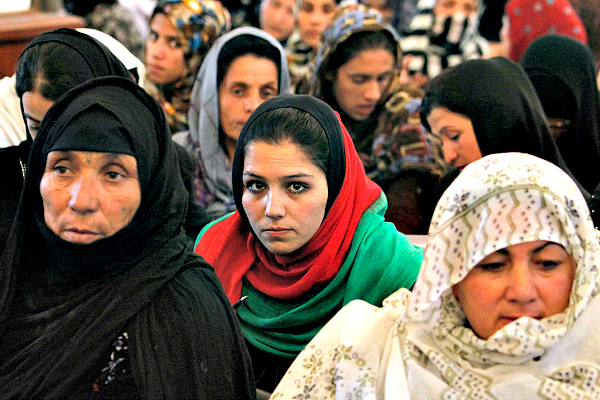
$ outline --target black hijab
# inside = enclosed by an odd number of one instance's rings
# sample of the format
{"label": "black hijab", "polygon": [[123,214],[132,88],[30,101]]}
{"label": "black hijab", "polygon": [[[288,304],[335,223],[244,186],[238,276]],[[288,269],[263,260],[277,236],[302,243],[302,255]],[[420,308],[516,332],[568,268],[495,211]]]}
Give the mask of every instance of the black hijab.
{"label": "black hijab", "polygon": [[[212,270],[193,254],[182,228],[188,201],[170,132],[158,104],[131,80],[115,77],[102,77],[87,82],[69,91],[52,106],[44,118],[32,147],[15,229],[11,233],[0,271],[1,288],[0,309],[0,398],[63,398],[82,393],[111,342],[127,328],[130,335],[129,343],[132,371],[138,391],[143,398],[215,397],[217,393],[244,398],[253,392],[250,368],[235,317]],[[113,235],[88,245],[76,245],[63,240],[46,227],[40,187],[48,152],[54,149],[130,153],[136,157],[142,200],[131,222]]]}
{"label": "black hijab", "polygon": [[574,176],[589,192],[593,192],[600,181],[600,96],[596,80],[594,57],[588,47],[569,37],[558,35],[548,35],[537,39],[528,48],[523,57],[521,64],[533,83],[547,116],[557,118],[566,118],[572,121],[567,131],[556,140],[561,154]]}

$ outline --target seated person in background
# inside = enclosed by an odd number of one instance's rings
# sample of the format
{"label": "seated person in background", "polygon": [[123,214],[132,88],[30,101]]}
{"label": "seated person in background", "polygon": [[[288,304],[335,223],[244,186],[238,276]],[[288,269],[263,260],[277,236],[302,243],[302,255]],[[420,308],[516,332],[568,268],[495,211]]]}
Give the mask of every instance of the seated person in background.
{"label": "seated person in background", "polygon": [[[442,177],[436,197],[436,202],[450,183],[467,165],[483,156],[496,153],[517,152],[532,154],[555,164],[572,176],[571,172],[562,157],[546,122],[544,111],[533,86],[527,75],[519,65],[503,57],[495,57],[490,59],[470,60],[462,63],[437,76],[427,86],[421,109],[421,121],[426,128],[441,140],[445,159],[453,168]],[[585,198],[589,200],[590,196],[586,189],[578,184]]]}
{"label": "seated person in background", "polygon": [[[382,15],[376,10],[360,5],[351,5],[339,9],[329,27],[323,34],[317,55],[309,93],[323,100],[339,113],[342,121],[347,128],[370,178],[383,187],[386,193],[390,205],[389,212],[394,212],[394,222],[400,231],[412,234],[419,224],[419,192],[432,181],[436,183],[443,167],[435,163],[434,148],[425,136],[418,122],[409,133],[409,115],[418,111],[422,90],[408,87],[399,83],[398,74],[401,52],[397,32],[383,21]],[[423,171],[416,174],[408,173],[406,153],[419,154],[420,165],[410,169]],[[397,154],[393,155],[394,150],[398,150]]]}
{"label": "seated person in background", "polygon": [[305,89],[295,90],[297,86],[307,79],[310,81],[311,72],[310,69],[310,60],[313,57],[322,34],[333,17],[338,7],[339,1],[335,0],[296,0],[295,29],[288,39],[286,46],[287,57],[291,79],[293,93],[306,93]]}
{"label": "seated person in background", "polygon": [[294,29],[294,12],[295,0],[261,0],[260,5],[259,18],[260,28],[273,36],[284,45]]}
{"label": "seated person in background", "polygon": [[422,259],[422,249],[415,246],[390,223],[383,221],[387,202],[380,188],[367,178],[351,139],[335,113],[327,104],[311,96],[303,95],[286,95],[268,100],[259,107],[244,126],[236,150],[232,171],[234,196],[238,211],[206,227],[199,236],[195,252],[205,258],[213,266],[232,304],[247,296],[246,300],[237,310],[250,352],[258,388],[271,392],[294,358],[335,313],[352,299],[361,299],[376,305],[399,287],[410,288],[416,278]]}
{"label": "seated person in background", "polygon": [[245,27],[238,28],[219,38],[208,53],[199,73],[193,90],[189,118],[190,128],[189,132],[175,135],[174,140],[183,145],[199,161],[196,173],[196,198],[206,209],[209,219],[213,220],[235,210],[231,182],[231,165],[236,145],[241,129],[254,110],[265,100],[282,93],[289,93],[289,76],[283,48],[272,36],[257,28]]}
{"label": "seated person in background", "polygon": [[542,36],[550,34],[558,34],[570,37],[582,43],[587,45],[587,35],[584,25],[568,0],[537,1],[531,0],[509,0],[505,7],[505,17],[501,35],[504,49],[504,56],[515,62],[520,62],[525,51],[534,40]]}
{"label": "seated person in background", "polygon": [[554,394],[563,393],[570,398],[594,398],[600,390],[597,374],[600,369],[600,354],[597,350],[600,333],[600,300],[598,294],[600,258],[600,246],[586,203],[577,186],[564,171],[549,162],[527,154],[507,153],[490,155],[468,166],[448,189],[437,206],[431,226],[422,269],[411,293],[403,288],[385,301],[381,309],[360,301],[352,302],[335,316],[296,359],[273,394],[272,399],[309,398],[340,398],[426,400],[446,398],[467,399],[507,399],[522,400],[555,398]]}
{"label": "seated person in background", "polygon": [[413,18],[409,27],[409,32],[402,38],[401,45],[404,56],[408,56],[407,65],[408,71],[412,76],[415,83],[423,83],[436,76],[445,69],[456,65],[466,60],[480,58],[488,52],[489,43],[478,34],[479,17],[482,6],[480,0],[420,0],[417,4],[417,13]]}
{"label": "seated person in background", "polygon": [[527,49],[520,63],[532,82],[539,98],[561,154],[571,172],[587,191],[592,194],[600,182],[600,94],[596,81],[595,61],[589,48],[576,40],[560,35],[546,35],[535,40]]}
{"label": "seated person in background", "polygon": [[118,77],[102,77],[86,82],[63,95],[48,111],[33,143],[17,218],[0,265],[0,398],[163,398],[242,399],[255,397],[250,360],[234,313],[211,267],[192,252],[183,228],[188,201],[171,135],[159,105],[133,81]]}
{"label": "seated person in background", "polygon": [[192,0],[186,1],[160,0],[153,12],[149,25],[150,31],[146,44],[147,83],[144,87],[160,104],[165,114],[172,133],[188,130],[188,113],[193,85],[200,67],[208,51],[219,36],[228,31],[230,24],[229,14],[219,1],[207,0]]}

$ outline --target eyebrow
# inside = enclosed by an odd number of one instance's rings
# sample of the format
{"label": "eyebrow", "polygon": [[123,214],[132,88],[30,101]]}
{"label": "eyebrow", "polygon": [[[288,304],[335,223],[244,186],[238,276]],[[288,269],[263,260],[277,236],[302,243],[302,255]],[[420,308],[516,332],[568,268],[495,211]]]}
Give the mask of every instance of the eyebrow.
{"label": "eyebrow", "polygon": [[[554,245],[560,246],[559,244],[552,242],[547,242],[534,249],[532,251],[533,254],[536,254],[540,252],[544,249],[549,246]],[[509,251],[505,248],[498,250],[495,252],[504,255],[509,255]]]}
{"label": "eyebrow", "polygon": [[[306,174],[301,173],[297,174],[287,175],[281,178],[285,179],[306,178],[310,178],[314,177],[314,176],[310,174]],[[244,171],[243,176],[264,179],[261,175],[250,172],[245,172]]]}

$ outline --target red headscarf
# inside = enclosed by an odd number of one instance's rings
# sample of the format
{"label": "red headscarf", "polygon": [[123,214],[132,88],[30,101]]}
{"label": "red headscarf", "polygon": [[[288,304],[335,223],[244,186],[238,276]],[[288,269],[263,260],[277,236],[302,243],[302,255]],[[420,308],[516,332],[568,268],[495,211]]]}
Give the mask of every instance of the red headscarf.
{"label": "red headscarf", "polygon": [[506,4],[505,13],[509,17],[510,28],[509,35],[511,46],[509,58],[515,62],[519,62],[530,43],[539,37],[549,34],[558,34],[570,37],[582,43],[587,45],[587,34],[584,25],[568,0],[511,0]]}
{"label": "red headscarf", "polygon": [[[351,138],[337,115],[330,109],[331,118],[336,118],[341,127],[345,159],[345,174],[342,186],[320,227],[311,240],[292,256],[271,254],[256,238],[238,212],[210,227],[202,236],[195,250],[200,255],[213,266],[231,303],[239,300],[242,290],[242,278],[246,278],[255,289],[273,298],[288,299],[298,297],[316,285],[328,282],[336,276],[345,261],[357,226],[362,215],[380,197],[381,189],[367,177]],[[334,133],[326,132],[328,136]],[[311,113],[316,119],[320,118]],[[313,99],[323,104],[320,100]]]}

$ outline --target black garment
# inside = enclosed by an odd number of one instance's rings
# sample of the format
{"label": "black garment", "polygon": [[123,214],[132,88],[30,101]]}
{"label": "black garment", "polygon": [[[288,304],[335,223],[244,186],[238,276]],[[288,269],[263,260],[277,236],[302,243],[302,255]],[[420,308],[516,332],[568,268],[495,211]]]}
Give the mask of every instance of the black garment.
{"label": "black garment", "polygon": [[17,146],[13,146],[0,149],[0,169],[2,173],[0,176],[0,255],[2,254],[15,216],[23,184],[24,167],[27,161],[30,142],[26,141]]}
{"label": "black garment", "polygon": [[[142,398],[252,398],[256,396],[250,361],[236,317],[211,267],[193,252],[183,228],[188,200],[170,133],[159,105],[142,89],[130,80],[116,77],[104,77],[92,80],[71,90],[52,106],[44,118],[32,147],[15,229],[10,236],[0,271],[0,398],[78,398],[98,378],[94,373],[115,338],[124,331],[129,332],[129,347],[135,388]],[[141,202],[131,222],[113,235],[86,245],[77,245],[61,239],[46,226],[40,188],[47,156],[51,150],[132,152],[136,158],[141,192]],[[80,134],[95,126],[108,127],[95,136]],[[59,140],[64,134],[70,140]]]}
{"label": "black garment", "polygon": [[571,122],[566,131],[557,138],[556,142],[562,156],[572,173],[587,191],[593,192],[600,182],[600,95],[596,81],[595,64],[594,58],[588,47],[571,38],[559,35],[548,35],[537,39],[528,47],[521,61],[521,65],[530,77],[548,117],[569,119]]}
{"label": "black garment", "polygon": [[502,20],[505,6],[508,0],[483,0],[484,7],[485,7],[479,23],[479,32],[486,40],[493,42],[501,42],[500,34],[503,24]]}
{"label": "black garment", "polygon": [[256,388],[271,393],[273,392],[291,365],[295,358],[280,356],[264,351],[254,346],[248,341],[246,342],[252,362],[254,372]]}

